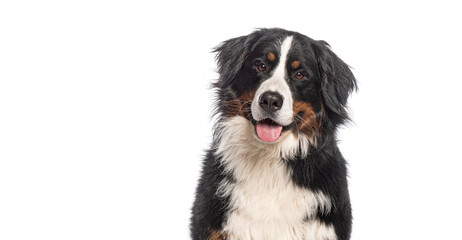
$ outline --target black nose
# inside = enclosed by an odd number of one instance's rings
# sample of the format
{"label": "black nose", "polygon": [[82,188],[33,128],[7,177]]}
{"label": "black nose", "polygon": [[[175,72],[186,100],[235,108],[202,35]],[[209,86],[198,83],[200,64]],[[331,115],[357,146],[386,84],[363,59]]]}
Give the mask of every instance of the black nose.
{"label": "black nose", "polygon": [[259,99],[259,104],[261,108],[270,113],[277,111],[282,108],[283,102],[283,96],[276,92],[268,91],[262,94]]}

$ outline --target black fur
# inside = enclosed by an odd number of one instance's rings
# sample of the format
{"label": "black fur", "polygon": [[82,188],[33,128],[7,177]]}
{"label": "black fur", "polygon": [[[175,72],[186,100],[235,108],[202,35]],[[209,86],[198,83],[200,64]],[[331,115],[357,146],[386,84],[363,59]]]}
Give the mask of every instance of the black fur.
{"label": "black fur", "polygon": [[204,162],[202,173],[196,193],[196,200],[193,207],[192,212],[191,227],[193,239],[207,239],[210,230],[215,229],[220,229],[223,222],[225,213],[227,210],[226,202],[227,203],[229,199],[220,199],[216,195],[218,184],[225,176],[222,166],[218,163],[218,159],[215,159],[212,151],[209,151],[206,156]]}
{"label": "black fur", "polygon": [[346,120],[348,120],[348,115],[346,111],[346,106],[348,97],[353,90],[356,90],[356,81],[348,65],[339,58],[326,46],[330,46],[324,41],[319,41],[318,44],[313,45],[316,54],[319,71],[321,74],[321,85],[323,100],[328,108],[329,111],[338,115],[332,120],[339,120],[335,123],[342,123]]}
{"label": "black fur", "polygon": [[[220,76],[217,82],[213,85],[217,91],[217,106],[218,122],[223,121],[226,117],[226,102],[238,97],[246,91],[255,90],[272,72],[262,73],[254,71],[255,62],[263,62],[270,67],[277,64],[264,58],[264,53],[270,51],[275,52],[279,51],[277,42],[290,35],[294,36],[290,56],[294,57],[300,61],[309,79],[302,81],[288,81],[295,100],[310,103],[320,122],[321,127],[316,137],[317,145],[310,147],[308,157],[303,158],[299,156],[291,161],[284,161],[293,172],[292,177],[293,182],[304,188],[321,191],[332,199],[333,205],[332,211],[326,215],[319,211],[317,218],[324,222],[333,224],[338,240],[349,240],[351,231],[352,217],[348,189],[346,163],[337,146],[336,133],[338,126],[349,120],[346,109],[348,97],[352,91],[356,89],[356,81],[349,67],[333,53],[324,41],[316,41],[301,34],[280,29],[261,29],[248,35],[228,40],[216,48],[218,68]],[[203,240],[208,238],[211,230],[221,230],[227,212],[229,199],[216,196],[218,185],[223,178],[232,179],[232,176],[227,176],[214,153],[220,129],[215,127],[214,141],[204,160],[202,174],[197,188],[196,197],[192,210],[191,227],[191,238],[197,240]],[[295,72],[288,72],[289,76]]]}

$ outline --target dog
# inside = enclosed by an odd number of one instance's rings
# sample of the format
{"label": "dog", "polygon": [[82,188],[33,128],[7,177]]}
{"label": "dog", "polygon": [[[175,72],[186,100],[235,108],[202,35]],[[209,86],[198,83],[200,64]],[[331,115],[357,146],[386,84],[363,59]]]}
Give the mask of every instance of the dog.
{"label": "dog", "polygon": [[337,128],[350,120],[347,111],[347,98],[357,87],[356,80],[348,65],[333,53],[326,41],[317,41],[296,32],[275,28],[256,30],[250,34],[225,41],[215,48],[219,77],[212,85],[217,95],[216,109],[217,121],[214,127],[213,141],[205,156],[193,206],[190,228],[193,240],[290,240],[294,239],[313,240],[348,240],[351,234],[352,214],[348,188],[346,162],[338,148],[336,134]]}

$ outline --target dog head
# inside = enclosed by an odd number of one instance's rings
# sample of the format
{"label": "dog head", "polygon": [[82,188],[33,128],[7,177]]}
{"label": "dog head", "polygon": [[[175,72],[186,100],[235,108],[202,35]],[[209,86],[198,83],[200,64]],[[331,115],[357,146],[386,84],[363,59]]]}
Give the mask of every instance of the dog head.
{"label": "dog head", "polygon": [[304,134],[313,142],[324,135],[330,135],[334,133],[337,126],[345,122],[348,118],[346,107],[348,96],[356,87],[355,78],[347,65],[331,51],[327,43],[323,41],[316,41],[299,33],[278,29],[261,29],[248,35],[228,40],[224,42],[216,48],[219,78],[214,84],[218,91],[218,110],[223,118],[228,118],[238,116],[244,117],[254,125],[255,135],[259,141],[270,143],[277,142],[283,132],[290,131],[296,134]]}

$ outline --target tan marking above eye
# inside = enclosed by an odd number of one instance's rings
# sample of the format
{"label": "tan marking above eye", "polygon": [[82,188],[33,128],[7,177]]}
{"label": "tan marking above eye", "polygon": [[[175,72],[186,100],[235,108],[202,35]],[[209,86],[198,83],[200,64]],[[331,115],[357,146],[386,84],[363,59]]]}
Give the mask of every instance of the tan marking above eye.
{"label": "tan marking above eye", "polygon": [[274,61],[275,59],[275,55],[272,53],[270,51],[267,55],[268,60],[270,61]]}
{"label": "tan marking above eye", "polygon": [[300,61],[293,61],[291,65],[292,68],[295,69],[299,67],[300,65]]}

